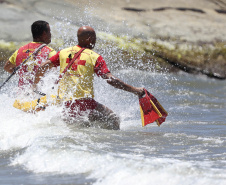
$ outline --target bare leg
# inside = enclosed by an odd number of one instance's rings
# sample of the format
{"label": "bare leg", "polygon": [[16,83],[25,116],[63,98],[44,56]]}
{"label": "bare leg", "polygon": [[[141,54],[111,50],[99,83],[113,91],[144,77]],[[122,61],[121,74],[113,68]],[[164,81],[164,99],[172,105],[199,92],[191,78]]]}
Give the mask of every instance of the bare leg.
{"label": "bare leg", "polygon": [[90,121],[96,121],[100,123],[100,127],[105,129],[114,130],[119,130],[120,128],[120,120],[119,118],[112,110],[105,106],[97,102],[97,107],[90,113],[89,118]]}

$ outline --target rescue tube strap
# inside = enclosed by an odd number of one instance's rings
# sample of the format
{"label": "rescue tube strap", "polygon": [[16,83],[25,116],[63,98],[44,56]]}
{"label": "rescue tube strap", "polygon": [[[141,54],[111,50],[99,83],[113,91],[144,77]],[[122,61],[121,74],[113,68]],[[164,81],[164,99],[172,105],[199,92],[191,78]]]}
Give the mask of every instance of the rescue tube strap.
{"label": "rescue tube strap", "polygon": [[83,51],[84,50],[87,48],[81,48],[74,56],[70,63],[68,64],[60,75],[57,82],[56,83],[57,85],[62,78],[65,73],[70,67],[79,56]]}
{"label": "rescue tube strap", "polygon": [[46,44],[42,44],[42,45],[38,47],[35,51],[24,60],[19,66],[15,67],[12,73],[5,81],[0,87],[0,89],[7,83],[14,74],[16,74],[16,71],[20,69],[20,67],[28,61],[32,55],[36,55],[42,48],[46,46]]}
{"label": "rescue tube strap", "polygon": [[41,102],[41,98],[39,98],[38,97],[37,102],[36,108],[37,106],[36,110],[38,108],[39,109],[43,109],[43,110],[47,108],[44,106],[39,106],[40,100]]}
{"label": "rescue tube strap", "polygon": [[39,104],[40,100],[40,98],[38,98],[37,102],[37,106]]}
{"label": "rescue tube strap", "polygon": [[46,46],[46,44],[43,44],[41,45],[30,55],[18,66],[15,68],[13,73],[14,73],[24,64],[29,60],[32,55],[36,55],[42,48]]}

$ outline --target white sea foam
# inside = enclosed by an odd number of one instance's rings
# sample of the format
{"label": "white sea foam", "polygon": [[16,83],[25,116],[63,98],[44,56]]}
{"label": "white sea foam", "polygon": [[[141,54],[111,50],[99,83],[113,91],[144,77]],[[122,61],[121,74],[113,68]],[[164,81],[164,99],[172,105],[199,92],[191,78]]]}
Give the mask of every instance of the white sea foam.
{"label": "white sea foam", "polygon": [[[12,107],[14,99],[7,94],[0,94],[0,99],[1,103],[0,110],[1,117],[0,128],[0,153],[11,153],[10,164],[11,168],[19,166],[28,171],[36,174],[69,175],[83,174],[88,179],[94,179],[93,184],[104,185],[119,184],[117,185],[134,184],[148,185],[151,184],[165,184],[176,185],[181,184],[190,185],[194,184],[203,185],[224,185],[226,181],[225,168],[221,166],[225,163],[225,153],[222,148],[225,147],[225,138],[221,130],[216,130],[216,133],[211,133],[208,127],[218,126],[222,129],[224,128],[222,124],[217,124],[214,120],[206,121],[194,121],[189,120],[189,115],[195,115],[193,111],[196,107],[190,103],[186,108],[183,101],[184,96],[178,93],[176,101],[181,105],[178,109],[172,96],[176,95],[170,91],[164,91],[157,85],[150,85],[147,87],[155,92],[160,92],[163,96],[158,95],[166,107],[172,107],[169,109],[169,116],[164,124],[159,127],[154,123],[144,127],[141,126],[140,112],[139,107],[138,98],[131,94],[114,89],[99,79],[95,84],[96,90],[95,94],[97,100],[106,105],[116,112],[121,117],[121,131],[111,131],[94,128],[83,128],[73,125],[68,125],[60,119],[62,109],[58,107],[52,106],[48,107],[46,111],[35,114],[31,114],[25,113]],[[128,81],[134,83],[138,86],[139,82],[135,82],[136,76],[123,72],[119,75],[122,79],[132,77]],[[50,92],[45,85],[49,83],[43,79],[44,91]],[[197,96],[197,93],[190,93],[185,96],[190,97]],[[148,80],[140,79],[143,84],[148,84]],[[172,80],[175,77],[169,77],[168,80]],[[51,74],[47,79],[52,79]],[[170,82],[163,82],[166,85]],[[216,135],[221,133],[221,137]],[[158,79],[159,84],[162,80]]]}
{"label": "white sea foam", "polygon": [[98,179],[95,184],[106,184],[104,185],[117,184],[121,185],[130,184],[139,184],[143,185],[155,183],[156,184],[169,184],[176,185],[182,183],[188,185],[195,183],[196,184],[208,184],[223,185],[225,181],[226,175],[221,171],[212,169],[206,170],[210,164],[206,164],[207,168],[202,164],[201,166],[193,162],[180,161],[164,158],[145,158],[144,156],[136,155],[117,155],[113,153],[103,154],[91,152],[85,147],[72,148],[65,150],[55,148],[51,150],[46,149],[52,147],[49,145],[55,145],[56,143],[47,142],[46,144],[42,143],[42,146],[38,145],[29,147],[24,154],[16,156],[12,163],[14,165],[22,165],[28,170],[38,173],[70,174],[75,174],[84,173],[88,175],[88,178]]}

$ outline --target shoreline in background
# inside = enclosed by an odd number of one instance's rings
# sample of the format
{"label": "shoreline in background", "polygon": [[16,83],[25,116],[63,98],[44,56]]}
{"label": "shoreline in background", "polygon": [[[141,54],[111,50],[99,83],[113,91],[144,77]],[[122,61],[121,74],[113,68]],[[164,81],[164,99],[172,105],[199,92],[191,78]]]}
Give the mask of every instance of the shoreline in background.
{"label": "shoreline in background", "polygon": [[[153,0],[146,0],[142,1],[134,0],[129,0],[121,1],[117,0],[113,2],[109,0],[102,1],[98,0],[94,2],[87,0],[77,0],[76,2],[72,0],[66,0],[62,1],[56,0],[39,1],[31,0],[22,0],[20,3],[15,0],[5,0],[0,2],[0,8],[3,19],[0,23],[1,28],[0,33],[0,39],[6,42],[19,42],[26,41],[31,39],[30,30],[30,26],[32,22],[39,19],[43,19],[47,21],[51,24],[52,34],[55,40],[63,40],[65,44],[70,44],[71,40],[75,40],[77,28],[84,24],[93,26],[101,36],[105,43],[111,42],[121,50],[122,49],[126,52],[138,51],[145,54],[144,63],[151,60],[161,66],[166,66],[171,70],[176,68],[191,73],[201,73],[214,78],[222,79],[226,79],[226,24],[226,15],[224,11],[226,8],[226,1],[207,1],[201,0],[197,2],[194,0],[189,1],[171,0],[166,2],[162,0],[157,2]],[[0,48],[5,51],[4,46],[0,43]],[[58,44],[54,46],[60,47]]]}

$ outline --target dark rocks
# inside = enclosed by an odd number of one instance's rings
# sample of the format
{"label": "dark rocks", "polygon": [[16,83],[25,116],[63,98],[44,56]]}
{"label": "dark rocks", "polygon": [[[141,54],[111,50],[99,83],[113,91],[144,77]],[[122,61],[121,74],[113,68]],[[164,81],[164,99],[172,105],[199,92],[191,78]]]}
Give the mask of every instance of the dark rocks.
{"label": "dark rocks", "polygon": [[206,12],[201,9],[193,8],[176,7],[159,7],[161,8],[156,8],[152,10],[155,11],[162,11],[170,9],[173,9],[181,11],[190,11],[200,13],[204,13]]}

